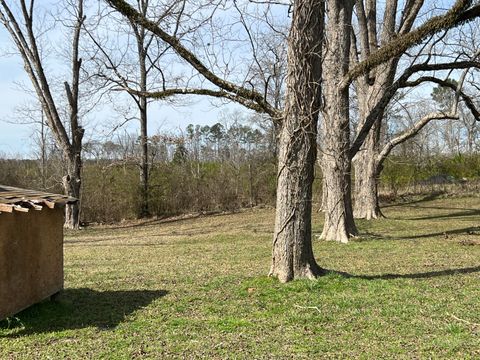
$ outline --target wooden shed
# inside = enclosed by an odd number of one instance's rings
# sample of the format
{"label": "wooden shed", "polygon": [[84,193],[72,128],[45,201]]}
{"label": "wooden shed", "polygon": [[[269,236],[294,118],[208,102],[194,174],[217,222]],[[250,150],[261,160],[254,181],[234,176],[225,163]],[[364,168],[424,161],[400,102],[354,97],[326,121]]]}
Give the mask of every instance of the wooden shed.
{"label": "wooden shed", "polygon": [[74,203],[76,199],[65,196],[5,186],[0,185],[0,320],[10,316],[63,290],[63,238],[64,206],[69,203]]}

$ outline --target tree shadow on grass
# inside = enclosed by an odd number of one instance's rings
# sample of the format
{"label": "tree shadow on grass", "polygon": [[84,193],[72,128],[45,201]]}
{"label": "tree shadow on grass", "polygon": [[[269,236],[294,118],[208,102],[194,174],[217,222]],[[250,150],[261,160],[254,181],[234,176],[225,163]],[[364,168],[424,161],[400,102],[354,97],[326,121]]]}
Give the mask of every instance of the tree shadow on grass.
{"label": "tree shadow on grass", "polygon": [[407,240],[412,240],[417,239],[439,237],[446,238],[453,237],[456,235],[476,235],[480,234],[480,227],[474,227],[472,226],[463,228],[430,233],[422,234],[417,234],[401,236],[392,236],[381,234],[374,233],[366,231],[362,232],[359,236],[351,239],[352,243],[358,242],[377,241],[384,241]]}
{"label": "tree shadow on grass", "polygon": [[446,191],[434,191],[422,197],[422,198],[415,200],[408,201],[402,202],[403,201],[396,202],[392,204],[386,204],[382,205],[382,208],[398,207],[402,207],[408,205],[409,205],[426,202],[435,200],[439,198],[446,193],[444,192]]}
{"label": "tree shadow on grass", "polygon": [[217,210],[207,211],[185,215],[147,219],[141,220],[134,223],[128,224],[119,224],[112,226],[107,227],[104,229],[113,230],[121,230],[133,228],[139,228],[151,226],[167,224],[172,223],[179,223],[200,218],[209,217],[223,216],[228,215],[233,215],[239,212],[236,210],[228,210],[224,211]]}
{"label": "tree shadow on grass", "polygon": [[105,291],[97,291],[86,288],[65,289],[55,301],[45,301],[32,306],[7,320],[0,321],[0,337],[17,337],[32,334],[53,332],[90,327],[96,327],[102,330],[113,329],[136,311],[147,306],[155,300],[166,295],[168,291],[160,290]]}
{"label": "tree shadow on grass", "polygon": [[[449,208],[439,208],[437,209],[446,210],[456,210],[456,212],[452,212],[448,214],[433,215],[420,217],[403,218],[402,220],[429,220],[446,218],[467,217],[472,216],[476,216],[480,215],[480,209],[471,209]],[[417,207],[420,208],[429,208],[427,207]],[[463,211],[458,211],[458,210],[462,210]]]}
{"label": "tree shadow on grass", "polygon": [[441,232],[436,232],[424,234],[414,235],[401,236],[395,237],[395,239],[406,240],[404,239],[410,240],[424,238],[437,237],[439,236],[444,237],[448,237],[456,235],[475,235],[480,231],[480,227],[467,227],[465,228],[456,229],[452,230],[448,230]]}
{"label": "tree shadow on grass", "polygon": [[352,237],[350,241],[355,243],[356,242],[380,241],[387,241],[392,240],[392,237],[388,235],[382,234],[366,231],[362,231],[358,236]]}
{"label": "tree shadow on grass", "polygon": [[435,271],[418,273],[404,274],[390,274],[392,273],[373,275],[360,275],[352,274],[345,272],[333,270],[326,270],[327,274],[339,275],[346,278],[352,278],[368,280],[380,280],[403,279],[425,279],[446,276],[458,275],[463,274],[468,274],[480,272],[480,266],[476,266],[474,267],[460,268]]}

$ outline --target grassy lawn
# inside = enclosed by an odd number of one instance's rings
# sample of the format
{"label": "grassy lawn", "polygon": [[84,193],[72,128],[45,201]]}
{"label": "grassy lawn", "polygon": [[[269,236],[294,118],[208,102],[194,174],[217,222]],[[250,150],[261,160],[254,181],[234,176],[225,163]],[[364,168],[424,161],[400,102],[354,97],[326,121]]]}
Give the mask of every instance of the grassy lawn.
{"label": "grassy lawn", "polygon": [[[362,236],[345,245],[315,240],[315,255],[321,266],[331,271],[317,281],[296,281],[283,285],[267,277],[270,261],[273,209],[259,209],[233,214],[165,222],[152,222],[113,228],[97,227],[66,235],[65,254],[65,290],[57,302],[43,302],[0,324],[0,359],[83,359],[94,358],[117,359],[146,358],[246,358],[361,358],[365,359],[398,358],[480,358],[480,198],[460,198],[412,202],[383,208],[388,218],[372,222],[358,221]],[[320,214],[316,214],[314,230],[318,234],[321,228]]]}

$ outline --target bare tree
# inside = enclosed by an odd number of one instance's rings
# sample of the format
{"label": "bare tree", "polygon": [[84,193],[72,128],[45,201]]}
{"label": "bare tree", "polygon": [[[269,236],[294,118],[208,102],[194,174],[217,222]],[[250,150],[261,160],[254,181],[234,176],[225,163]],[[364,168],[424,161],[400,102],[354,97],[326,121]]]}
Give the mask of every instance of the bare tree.
{"label": "bare tree", "polygon": [[[349,237],[356,233],[351,202],[350,185],[350,162],[362,146],[375,123],[382,115],[383,111],[399,88],[412,85],[408,78],[417,72],[467,67],[466,63],[460,62],[430,65],[426,62],[408,67],[395,83],[387,87],[379,99],[373,102],[366,118],[358,127],[356,136],[350,144],[348,88],[352,82],[363,76],[367,82],[372,82],[369,73],[392,60],[398,58],[411,47],[422,43],[425,39],[450,28],[471,20],[478,16],[480,9],[478,5],[472,6],[472,2],[458,0],[446,14],[432,17],[417,28],[398,35],[380,46],[376,42],[375,26],[364,28],[364,44],[369,45],[365,48],[366,58],[348,67],[351,56],[346,46],[351,46],[351,16],[354,4],[332,2],[327,7],[327,17],[326,36],[328,45],[332,50],[326,49],[325,56],[324,84],[326,91],[324,112],[325,122],[323,171],[325,184],[325,224],[322,234],[323,239],[347,242]],[[369,16],[375,21],[375,8],[371,0]],[[336,64],[337,68],[326,70],[330,62]],[[388,31],[390,18],[395,16],[389,15],[385,21]],[[423,2],[407,2],[415,6],[421,6]],[[391,2],[388,6],[396,6],[396,2]],[[338,71],[344,68],[347,63],[347,71]],[[368,20],[361,16],[359,22]],[[329,19],[334,20],[331,25]],[[370,42],[374,44],[372,49]],[[342,63],[343,67],[337,65]]]}
{"label": "bare tree", "polygon": [[[62,151],[66,167],[66,173],[63,179],[63,184],[66,194],[80,199],[82,161],[81,157],[82,141],[84,134],[84,128],[80,125],[79,112],[79,96],[80,72],[82,61],[79,54],[79,46],[82,24],[84,20],[83,5],[83,0],[79,0],[65,4],[73,7],[74,18],[72,26],[71,49],[71,80],[64,82],[65,92],[69,107],[68,121],[62,119],[60,110],[52,92],[52,87],[45,70],[46,66],[38,41],[39,35],[35,30],[35,21],[36,8],[34,0],[27,1],[23,0],[18,1],[16,5],[10,4],[5,0],[0,0],[0,20],[8,31],[23,60],[25,69],[43,109],[47,123],[58,145]],[[80,219],[80,203],[67,205],[65,225],[70,228],[78,228]]]}
{"label": "bare tree", "polygon": [[[374,109],[373,115],[377,117],[360,150],[354,155],[355,175],[354,216],[357,218],[374,219],[381,216],[377,191],[379,171],[378,157],[383,151],[381,147],[381,138],[385,109],[388,104],[384,101],[382,106],[377,106],[394,84],[395,76],[400,70],[399,65],[401,57],[397,56],[373,69],[364,75],[357,78],[355,82],[359,107],[359,124],[358,129],[360,129]],[[423,5],[423,2],[404,2],[401,17],[397,20],[398,2],[389,2],[383,9],[383,20],[377,24],[377,1],[358,1],[356,5],[357,23],[357,31],[352,34],[353,41],[352,46],[353,51],[352,58],[354,63],[365,59],[379,47],[389,43],[398,36],[408,34],[411,30]],[[445,38],[446,31],[440,36],[418,48],[416,54],[407,54],[406,58],[412,58],[412,63],[402,70],[408,72],[416,61],[424,63],[437,62],[442,58],[454,63],[459,60],[459,55],[453,54],[442,54],[437,48],[439,43]],[[438,112],[422,117],[435,119],[439,117]],[[411,137],[417,133],[415,124],[411,129]],[[413,85],[406,82],[399,87]],[[417,70],[426,71],[425,67]],[[396,94],[391,93],[391,98]],[[450,126],[450,121],[446,126]]]}
{"label": "bare tree", "polygon": [[315,278],[323,272],[314,260],[311,243],[312,186],[314,178],[314,166],[316,159],[317,124],[321,101],[322,55],[322,38],[324,27],[324,5],[322,0],[309,0],[294,2],[292,23],[288,40],[288,70],[286,102],[280,134],[277,185],[276,216],[274,236],[272,265],[270,274],[276,276],[283,282],[300,277]]}
{"label": "bare tree", "polygon": [[[399,82],[394,82],[393,75],[397,66],[393,61],[381,65],[376,71],[369,85],[367,80],[357,79],[357,84],[363,89],[367,89],[366,93],[359,97],[362,101],[362,118],[360,125],[370,114],[370,110],[376,108],[377,102],[391,89],[397,87],[401,88],[418,86],[428,82],[444,84],[447,79],[441,79],[438,74],[444,69],[449,69],[447,73],[451,73],[456,66],[460,68],[467,68],[462,76],[462,82],[468,70],[468,66],[477,67],[476,54],[465,62],[461,61],[460,54],[466,50],[460,51],[456,54],[441,54],[435,49],[435,45],[445,37],[444,33],[439,39],[435,39],[431,45],[423,47],[428,49],[423,56],[421,51],[416,55],[414,61],[421,59],[418,65],[408,65],[400,77],[404,79]],[[377,108],[381,111],[376,112],[378,118],[359,152],[355,154],[354,161],[356,167],[355,174],[355,216],[359,218],[373,219],[382,216],[378,202],[378,180],[384,158],[379,154],[385,154],[384,150],[393,144],[398,145],[404,141],[389,143],[382,149],[380,134],[383,125],[385,109]],[[470,112],[476,116],[477,111],[472,100],[464,91],[462,87],[458,88],[451,86],[452,98],[455,98],[455,94],[465,102]],[[410,129],[404,131],[410,134],[407,138],[414,137],[425,124],[417,128],[418,123],[414,123]],[[452,113],[450,104],[448,108],[440,109],[446,115],[442,118],[458,119],[458,114]],[[423,116],[420,123],[427,119],[440,119],[439,111],[435,111],[430,114]],[[421,76],[414,80],[408,80],[404,75],[409,73],[409,77],[418,70],[422,72]],[[443,57],[445,62],[432,68],[428,67],[429,62],[440,62]],[[449,121],[444,124],[444,128],[451,128],[456,122]],[[459,105],[455,111],[457,112],[465,108]],[[422,73],[433,70],[431,74]],[[381,74],[389,74],[388,78]],[[396,94],[391,93],[392,97]]]}
{"label": "bare tree", "polygon": [[[125,18],[119,18],[117,14],[102,8],[96,16],[96,23],[93,27],[98,31],[92,30],[88,31],[93,46],[89,49],[96,67],[90,70],[92,77],[99,80],[99,87],[115,91],[121,90],[126,92],[135,105],[137,114],[132,116],[129,111],[124,112],[125,120],[122,124],[115,125],[114,131],[132,119],[138,119],[140,126],[140,133],[139,140],[141,152],[139,161],[140,177],[140,190],[141,198],[139,216],[144,217],[149,215],[149,175],[152,164],[149,158],[148,112],[150,100],[145,94],[163,88],[168,84],[174,84],[178,80],[174,76],[170,80],[167,66],[162,67],[161,58],[169,56],[169,46],[162,43],[142,25]],[[170,28],[174,28],[175,36],[181,36],[178,20],[185,15],[185,2],[180,0],[165,2],[157,2],[153,3],[149,0],[137,0],[134,7],[144,18],[153,17],[154,21]],[[112,103],[117,103],[120,99],[114,98]],[[115,106],[115,110],[119,111],[123,107]]]}
{"label": "bare tree", "polygon": [[[353,63],[358,63],[359,59],[364,60],[380,46],[387,44],[395,37],[402,34],[407,34],[412,28],[422,6],[422,2],[407,2],[403,3],[402,15],[397,25],[398,2],[392,1],[385,5],[383,17],[380,27],[377,21],[377,1],[366,1],[362,0],[356,2],[357,32],[352,32],[352,55]],[[355,172],[354,217],[370,219],[377,218],[380,214],[376,192],[377,183],[375,157],[379,150],[380,139],[384,109],[379,109],[377,114],[378,118],[374,123],[362,147],[354,159]],[[400,57],[397,56],[380,65],[364,75],[357,78],[355,82],[359,106],[359,128],[365,121],[366,117],[384,95],[388,88],[393,84]]]}
{"label": "bare tree", "polygon": [[322,162],[325,215],[325,220],[321,239],[342,241],[347,242],[349,236],[358,234],[353,219],[351,197],[351,187],[350,172],[351,164],[349,156],[350,138],[349,86],[338,88],[339,82],[345,77],[349,69],[351,42],[351,35],[350,31],[354,1],[326,0],[326,15],[327,19],[325,31],[326,43],[323,68],[324,80],[323,94],[324,98],[322,112],[324,133],[322,147],[323,151]]}

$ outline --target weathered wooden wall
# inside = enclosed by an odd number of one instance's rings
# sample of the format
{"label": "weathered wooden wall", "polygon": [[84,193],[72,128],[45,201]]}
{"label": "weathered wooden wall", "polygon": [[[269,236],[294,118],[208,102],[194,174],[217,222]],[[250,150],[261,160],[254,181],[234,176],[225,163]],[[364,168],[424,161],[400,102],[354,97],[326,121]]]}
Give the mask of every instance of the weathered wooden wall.
{"label": "weathered wooden wall", "polygon": [[45,207],[40,212],[32,209],[27,213],[22,212],[0,213],[0,320],[12,315],[60,291],[63,287],[63,212],[61,208],[50,209]]}

